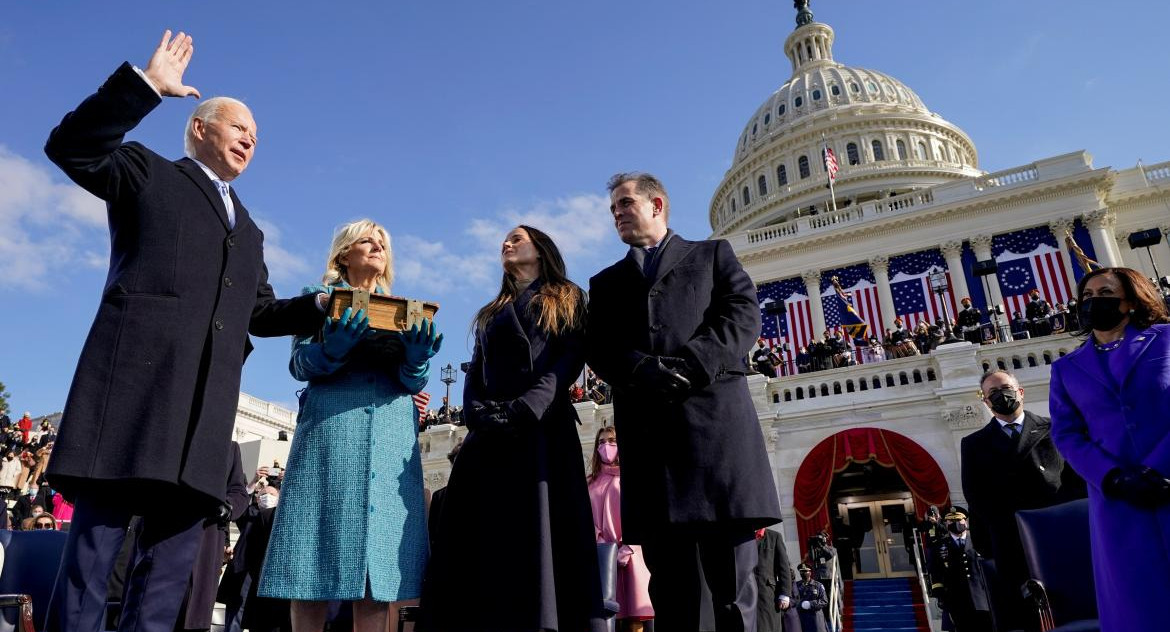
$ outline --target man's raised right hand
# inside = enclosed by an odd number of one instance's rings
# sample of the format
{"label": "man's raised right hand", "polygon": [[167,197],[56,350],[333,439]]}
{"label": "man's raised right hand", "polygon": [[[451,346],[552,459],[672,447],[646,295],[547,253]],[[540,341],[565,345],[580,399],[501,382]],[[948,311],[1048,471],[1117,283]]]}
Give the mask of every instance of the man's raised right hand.
{"label": "man's raised right hand", "polygon": [[191,96],[201,99],[201,95],[196,88],[184,85],[182,79],[193,52],[193,42],[191,36],[180,32],[172,38],[170,29],[164,32],[161,42],[154,52],[143,73],[162,96],[184,97]]}

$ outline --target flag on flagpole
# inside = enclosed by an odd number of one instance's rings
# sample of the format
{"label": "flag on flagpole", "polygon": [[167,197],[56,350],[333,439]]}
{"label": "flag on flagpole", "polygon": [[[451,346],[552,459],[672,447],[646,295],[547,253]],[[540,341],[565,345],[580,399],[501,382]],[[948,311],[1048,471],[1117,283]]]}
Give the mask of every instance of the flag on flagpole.
{"label": "flag on flagpole", "polygon": [[420,392],[412,396],[413,400],[417,409],[418,409],[420,417],[425,416],[426,412],[431,396],[425,392]]}
{"label": "flag on flagpole", "polygon": [[823,157],[826,171],[828,175],[828,179],[831,181],[835,180],[835,176],[839,170],[839,166],[833,150],[825,144],[823,148]]}

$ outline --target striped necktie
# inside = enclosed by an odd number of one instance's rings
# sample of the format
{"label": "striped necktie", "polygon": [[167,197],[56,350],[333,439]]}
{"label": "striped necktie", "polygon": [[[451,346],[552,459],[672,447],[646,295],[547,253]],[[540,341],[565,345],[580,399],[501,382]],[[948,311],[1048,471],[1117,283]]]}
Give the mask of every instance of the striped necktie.
{"label": "striped necktie", "polygon": [[234,229],[236,221],[234,206],[230,196],[228,183],[222,180],[217,179],[213,181],[219,192],[224,203],[227,215],[229,227]]}

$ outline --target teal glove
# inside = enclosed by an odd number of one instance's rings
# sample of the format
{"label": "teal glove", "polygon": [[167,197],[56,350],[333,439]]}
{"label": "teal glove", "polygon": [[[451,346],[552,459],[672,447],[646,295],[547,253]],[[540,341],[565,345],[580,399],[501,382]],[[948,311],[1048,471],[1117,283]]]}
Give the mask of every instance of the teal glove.
{"label": "teal glove", "polygon": [[368,319],[364,310],[359,310],[356,314],[352,314],[352,307],[347,307],[338,321],[328,317],[324,326],[323,349],[326,358],[335,362],[343,359],[358,343],[369,328]]}
{"label": "teal glove", "polygon": [[443,337],[442,334],[437,334],[437,330],[432,320],[423,319],[421,330],[416,323],[409,331],[397,332],[404,346],[405,363],[414,366],[420,366],[426,362],[440,350]]}

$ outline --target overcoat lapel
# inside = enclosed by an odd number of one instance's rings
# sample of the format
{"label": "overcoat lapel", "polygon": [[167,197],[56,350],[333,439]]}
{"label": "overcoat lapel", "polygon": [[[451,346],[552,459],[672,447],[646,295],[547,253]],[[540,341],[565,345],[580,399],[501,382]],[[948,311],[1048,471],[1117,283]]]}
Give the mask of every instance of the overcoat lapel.
{"label": "overcoat lapel", "polygon": [[1085,375],[1095,380],[1111,392],[1115,391],[1116,387],[1103,377],[1098,361],[1094,356],[1094,351],[1090,345],[1092,344],[1091,339],[1066,356],[1070,363]]}
{"label": "overcoat lapel", "polygon": [[1159,334],[1152,328],[1139,334],[1135,332],[1128,332],[1133,338],[1126,340],[1122,346],[1113,353],[1121,354],[1124,364],[1124,369],[1119,377],[1118,384],[1123,386],[1141,356]]}
{"label": "overcoat lapel", "polygon": [[688,255],[694,247],[693,243],[678,237],[671,232],[659,255],[659,259],[654,280],[650,285],[652,287],[660,282],[672,269],[676,265]]}
{"label": "overcoat lapel", "polygon": [[1038,428],[1034,418],[1026,413],[1022,424],[1020,441],[1017,447],[1017,453],[1021,455],[1026,454],[1033,449],[1038,442],[1047,437],[1049,433],[1046,428]]}
{"label": "overcoat lapel", "polygon": [[[184,157],[175,163],[186,176],[196,184],[203,193],[206,199],[211,206],[211,210],[215,213],[226,231],[230,230],[226,208],[220,195],[215,186],[199,166],[192,160]],[[234,192],[230,192],[238,210],[243,207],[234,196]],[[241,224],[237,214],[237,226]]]}

